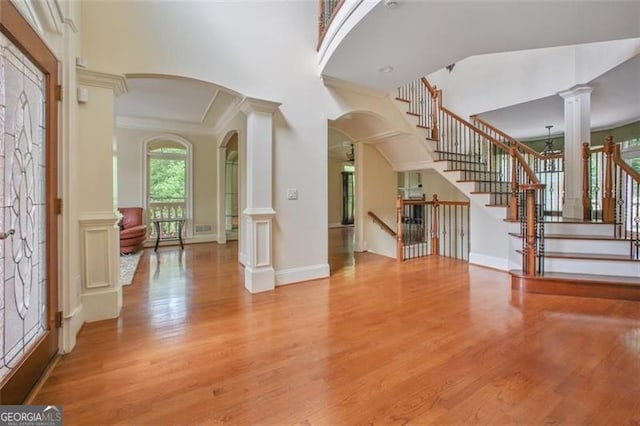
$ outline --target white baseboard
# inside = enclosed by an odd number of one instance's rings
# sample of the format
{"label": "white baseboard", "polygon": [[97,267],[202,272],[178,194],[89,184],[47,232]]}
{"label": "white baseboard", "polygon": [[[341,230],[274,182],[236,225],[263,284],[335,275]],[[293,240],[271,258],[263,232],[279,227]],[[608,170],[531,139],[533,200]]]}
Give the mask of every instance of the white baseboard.
{"label": "white baseboard", "polygon": [[61,352],[64,353],[69,353],[75,346],[78,332],[84,323],[85,322],[83,305],[79,304],[70,314],[68,314],[63,318],[62,337],[63,338]]}
{"label": "white baseboard", "polygon": [[244,266],[246,267],[247,261],[247,256],[245,253],[241,252],[239,252],[239,263]]}
{"label": "white baseboard", "polygon": [[216,233],[203,233],[201,234],[197,234],[185,240],[185,244],[196,243],[213,242],[217,242],[218,238]]}
{"label": "white baseboard", "polygon": [[509,270],[509,260],[504,258],[500,258],[477,253],[469,253],[469,263],[477,265],[505,271]]}
{"label": "white baseboard", "polygon": [[325,278],[329,277],[329,264],[318,264],[302,267],[285,269],[276,271],[275,280],[277,286],[289,284],[316,279]]}
{"label": "white baseboard", "polygon": [[86,293],[82,295],[82,302],[85,321],[90,322],[116,318],[120,315],[123,301],[122,298],[122,287],[119,287],[106,290]]}

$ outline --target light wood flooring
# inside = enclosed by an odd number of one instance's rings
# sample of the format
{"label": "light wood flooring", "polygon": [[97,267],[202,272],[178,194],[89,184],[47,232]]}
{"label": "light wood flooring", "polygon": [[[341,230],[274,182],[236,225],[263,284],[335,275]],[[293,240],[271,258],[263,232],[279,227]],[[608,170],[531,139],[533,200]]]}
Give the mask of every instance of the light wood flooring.
{"label": "light wood flooring", "polygon": [[125,305],[120,319],[86,324],[79,336],[75,350],[61,359],[33,403],[62,405],[66,424],[315,424],[321,425],[402,424],[640,424],[640,302],[512,293],[509,275],[446,258],[431,257],[402,263],[373,254],[351,254],[352,230],[330,230],[332,278],[280,287],[273,292],[251,295],[242,286],[243,271],[236,261],[237,245],[203,244],[145,252],[132,285],[124,288]]}

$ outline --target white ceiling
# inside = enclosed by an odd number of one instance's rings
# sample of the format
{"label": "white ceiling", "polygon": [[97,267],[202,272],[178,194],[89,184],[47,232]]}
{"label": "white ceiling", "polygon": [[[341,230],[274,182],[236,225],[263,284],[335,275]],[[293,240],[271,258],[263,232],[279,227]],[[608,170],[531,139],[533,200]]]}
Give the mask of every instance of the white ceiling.
{"label": "white ceiling", "polygon": [[116,115],[120,118],[125,117],[129,119],[151,120],[166,123],[168,128],[172,125],[192,125],[213,128],[230,108],[236,106],[241,99],[240,95],[229,90],[213,84],[190,79],[159,76],[129,76],[127,80],[128,92],[116,99]]}
{"label": "white ceiling", "polygon": [[[605,1],[488,1],[399,0],[397,8],[387,9],[381,1],[347,34],[333,53],[322,72],[325,75],[386,92],[457,61],[473,55],[628,38],[640,36],[640,1]],[[392,65],[394,72],[380,73],[379,68]]]}
{"label": "white ceiling", "polygon": [[[590,82],[589,86],[594,87],[591,96],[591,128],[596,129],[608,128],[634,121],[640,118],[640,55],[627,61]],[[520,139],[536,138],[547,135],[546,125],[553,125],[552,134],[564,134],[564,101],[560,96],[556,95],[480,114],[480,117],[514,137]]]}

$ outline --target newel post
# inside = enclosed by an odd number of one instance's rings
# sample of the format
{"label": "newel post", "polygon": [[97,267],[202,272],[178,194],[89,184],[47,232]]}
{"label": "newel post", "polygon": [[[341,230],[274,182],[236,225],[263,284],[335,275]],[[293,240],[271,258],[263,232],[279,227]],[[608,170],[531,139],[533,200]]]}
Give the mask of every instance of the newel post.
{"label": "newel post", "polygon": [[515,152],[516,148],[512,146],[509,151],[511,160],[511,192],[509,201],[508,205],[507,220],[512,221],[518,220],[518,169],[517,171],[518,164]]}
{"label": "newel post", "polygon": [[525,224],[523,255],[523,270],[526,275],[538,275],[543,269],[541,264],[544,254],[543,250],[544,244],[544,235],[543,224],[538,221],[536,201],[536,191],[543,190],[544,185],[538,184],[528,184],[519,186],[525,193],[525,211],[524,226]]}
{"label": "newel post", "polygon": [[613,196],[612,173],[613,153],[614,145],[612,136],[605,137],[604,152],[605,153],[604,176],[603,180],[604,186],[602,205],[603,210],[602,215],[604,223],[614,223],[614,217],[615,201]]}
{"label": "newel post", "polygon": [[431,94],[431,100],[432,104],[431,111],[431,139],[435,141],[439,140],[438,116],[438,112],[439,108],[438,107],[439,103],[438,101],[440,97],[441,92],[434,86],[434,90]]}
{"label": "newel post", "polygon": [[437,194],[434,194],[432,199],[433,211],[433,226],[431,238],[431,248],[432,250],[431,255],[439,255],[439,225],[438,221],[439,211],[439,202]]}
{"label": "newel post", "polygon": [[396,260],[400,263],[403,259],[403,225],[402,221],[403,205],[403,199],[401,195],[398,195],[396,202],[397,213],[397,217],[396,254]]}
{"label": "newel post", "polygon": [[590,175],[591,171],[590,164],[590,158],[591,154],[590,149],[590,144],[584,141],[582,151],[582,157],[583,161],[582,170],[583,212],[583,218],[586,220],[591,220],[591,205],[590,182]]}

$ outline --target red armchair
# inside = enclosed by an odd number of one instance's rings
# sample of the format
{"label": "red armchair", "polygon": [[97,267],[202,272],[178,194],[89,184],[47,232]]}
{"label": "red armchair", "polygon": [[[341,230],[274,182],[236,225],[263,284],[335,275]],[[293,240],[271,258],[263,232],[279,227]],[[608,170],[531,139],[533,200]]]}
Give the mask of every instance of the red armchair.
{"label": "red armchair", "polygon": [[131,207],[127,208],[119,208],[118,210],[123,216],[120,222],[120,250],[121,254],[128,254],[138,251],[143,245],[146,238],[146,234],[147,228],[143,220],[143,209],[139,207]]}

